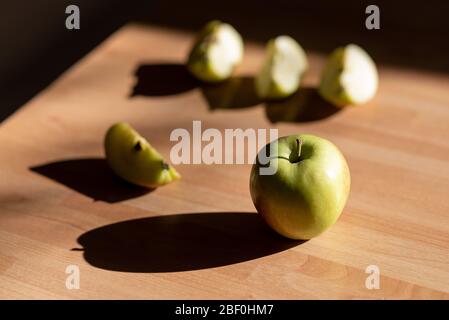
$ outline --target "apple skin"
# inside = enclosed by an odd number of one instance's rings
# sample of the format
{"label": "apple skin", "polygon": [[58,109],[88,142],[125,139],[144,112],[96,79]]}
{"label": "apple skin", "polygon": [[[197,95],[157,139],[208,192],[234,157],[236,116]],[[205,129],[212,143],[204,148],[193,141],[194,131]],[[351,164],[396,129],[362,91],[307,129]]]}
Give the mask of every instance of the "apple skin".
{"label": "apple skin", "polygon": [[106,134],[104,142],[105,152],[107,161],[112,170],[121,178],[131,183],[149,188],[155,188],[169,183],[176,180],[181,179],[179,173],[171,166],[166,163],[161,155],[141,136],[127,123],[120,122],[115,124],[110,127]]}
{"label": "apple skin", "polygon": [[213,20],[208,23],[201,29],[196,38],[190,52],[186,63],[186,67],[194,77],[203,82],[216,83],[228,79],[232,74],[236,66],[242,61],[243,55],[243,41],[241,35],[230,25],[217,20]]}
{"label": "apple skin", "polygon": [[358,105],[366,103],[374,97],[378,88],[379,75],[375,63],[365,50],[357,45],[353,44],[335,49],[328,58],[325,67],[321,76],[321,80],[318,91],[323,98],[337,107],[342,107],[350,105]]}
{"label": "apple skin", "polygon": [[[272,142],[273,146],[273,152],[270,156],[270,165],[274,161],[277,169],[274,175],[260,175],[259,168],[264,166],[257,161],[253,166],[250,177],[250,191],[252,200],[258,212],[272,229],[285,237],[297,240],[307,240],[319,235],[335,223],[340,215],[346,203],[350,189],[350,172],[345,158],[336,146],[328,140],[313,135],[301,134],[282,137]],[[301,141],[299,149],[297,141]]]}
{"label": "apple skin", "polygon": [[[260,98],[272,100],[283,99],[291,95],[298,90],[302,77],[308,66],[308,60],[305,52],[298,42],[289,36],[285,35],[281,35],[269,41],[266,46],[266,55],[263,65],[256,78],[255,85],[257,94]],[[285,82],[286,76],[290,81]]]}

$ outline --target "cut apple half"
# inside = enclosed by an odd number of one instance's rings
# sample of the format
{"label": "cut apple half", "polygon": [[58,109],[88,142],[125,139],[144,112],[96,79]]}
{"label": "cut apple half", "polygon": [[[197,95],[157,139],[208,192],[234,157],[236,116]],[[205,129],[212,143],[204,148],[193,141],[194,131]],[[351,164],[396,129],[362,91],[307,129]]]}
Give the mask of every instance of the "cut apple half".
{"label": "cut apple half", "polygon": [[222,81],[230,77],[237,65],[241,62],[243,55],[243,42],[240,34],[230,25],[216,20],[208,23],[199,33],[191,51],[187,63],[187,67],[192,74],[201,81],[210,82],[215,82]]}
{"label": "cut apple half", "polygon": [[284,98],[294,93],[298,88],[303,74],[306,70],[308,66],[307,56],[301,46],[291,37],[283,35],[269,41],[267,45],[267,52],[261,69],[256,79],[256,91],[261,98],[271,99]]}
{"label": "cut apple half", "polygon": [[181,177],[175,169],[167,163],[158,151],[150,145],[146,139],[126,123],[120,122],[110,127],[105,136],[104,144],[107,161],[112,170],[121,178],[131,183],[150,188],[155,188],[179,179]]}
{"label": "cut apple half", "polygon": [[365,103],[374,97],[378,86],[378,73],[375,63],[365,50],[354,44],[351,44],[334,50],[329,57],[322,75],[319,91],[322,97],[333,104],[340,107],[347,105],[356,105]]}

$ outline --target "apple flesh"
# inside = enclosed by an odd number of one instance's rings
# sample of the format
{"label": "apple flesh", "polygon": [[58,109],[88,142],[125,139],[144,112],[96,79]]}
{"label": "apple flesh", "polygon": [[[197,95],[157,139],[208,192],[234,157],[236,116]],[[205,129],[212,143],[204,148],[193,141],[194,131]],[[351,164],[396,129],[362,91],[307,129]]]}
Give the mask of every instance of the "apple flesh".
{"label": "apple flesh", "polygon": [[267,45],[266,55],[261,69],[256,78],[256,90],[260,98],[271,99],[278,99],[287,97],[295,92],[299,87],[302,75],[306,70],[308,66],[307,56],[301,46],[291,37],[283,35],[270,40]]}
{"label": "apple flesh", "polygon": [[319,92],[324,99],[339,107],[347,105],[356,105],[365,103],[374,97],[378,86],[378,74],[376,66],[371,57],[360,47],[354,44],[350,44],[344,47],[338,48],[332,52],[327,62],[320,81]]}
{"label": "apple flesh", "polygon": [[150,188],[155,188],[179,179],[181,177],[175,169],[164,161],[163,157],[138,133],[126,123],[116,123],[110,127],[105,136],[104,144],[107,162],[111,168],[118,176],[127,181],[134,184]]}
{"label": "apple flesh", "polygon": [[[258,159],[252,168],[250,179],[250,191],[253,202],[257,210],[269,226],[278,233],[288,238],[306,240],[318,236],[335,223],[340,215],[346,203],[350,188],[350,172],[345,158],[336,146],[328,140],[312,135],[302,134],[283,137],[270,143],[266,148],[273,150],[269,157],[269,165],[275,165],[277,169],[273,175],[261,175],[259,169],[263,166]],[[261,152],[265,152],[263,148]]]}
{"label": "apple flesh", "polygon": [[198,79],[205,82],[217,82],[222,81],[230,77],[236,67],[241,61],[243,57],[243,42],[239,33],[229,24],[215,20],[208,23],[198,34],[188,58],[187,65],[188,70]]}

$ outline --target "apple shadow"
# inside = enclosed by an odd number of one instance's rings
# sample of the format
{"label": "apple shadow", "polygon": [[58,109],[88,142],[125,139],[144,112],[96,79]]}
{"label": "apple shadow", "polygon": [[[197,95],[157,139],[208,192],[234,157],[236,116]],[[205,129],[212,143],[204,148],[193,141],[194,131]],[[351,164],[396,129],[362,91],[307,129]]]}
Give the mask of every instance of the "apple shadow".
{"label": "apple shadow", "polygon": [[234,76],[227,80],[216,84],[203,84],[200,89],[208,104],[209,110],[224,109],[238,109],[256,106],[263,102],[258,96],[255,90],[254,78],[249,76]]}
{"label": "apple shadow", "polygon": [[316,88],[312,87],[300,87],[296,93],[285,99],[277,101],[267,101],[265,104],[265,113],[270,122],[274,123],[279,122],[311,122],[325,119],[332,116],[341,111],[341,108],[336,107],[322,98]]}
{"label": "apple shadow", "polygon": [[89,197],[96,201],[102,201],[110,203],[118,202],[141,196],[152,191],[151,189],[133,185],[121,179],[115,175],[109,167],[105,159],[101,158],[85,158],[81,159],[72,159],[53,162],[28,168],[32,171],[53,180]]}
{"label": "apple shadow", "polygon": [[131,97],[140,96],[166,96],[178,94],[199,88],[207,103],[210,111],[221,109],[226,110],[234,110],[264,105],[266,116],[271,123],[284,122],[311,122],[325,119],[341,111],[341,108],[337,108],[322,98],[315,87],[300,87],[296,93],[286,99],[278,100],[266,100],[259,98],[255,90],[255,79],[251,76],[234,76],[222,82],[216,83],[204,83],[194,78],[183,64],[173,63],[157,63],[155,64],[143,64],[138,67],[135,73],[137,81],[132,90]]}
{"label": "apple shadow", "polygon": [[189,91],[198,87],[199,83],[189,72],[184,65],[173,63],[161,63],[157,64],[143,64],[139,66],[135,72],[135,77],[137,78],[137,82],[132,90],[131,97],[140,96],[162,96],[173,95]]}
{"label": "apple shadow", "polygon": [[91,265],[98,268],[115,271],[146,273],[175,272],[204,269],[228,265],[255,259],[288,249],[304,242],[291,240],[281,237],[269,229],[256,213],[213,212],[215,213],[192,213],[150,217],[124,221],[103,226],[84,233],[77,239],[82,248],[72,250],[83,251],[84,259]]}
{"label": "apple shadow", "polygon": [[341,109],[334,106],[323,99],[319,94],[317,89],[313,87],[302,87],[290,97],[280,100],[264,100],[259,98],[255,90],[254,78],[247,76],[240,77],[236,76],[218,84],[202,85],[201,90],[208,104],[210,111],[221,109],[233,110],[238,109],[254,107],[263,104],[266,116],[271,123],[282,122],[311,122],[325,119],[341,111]]}

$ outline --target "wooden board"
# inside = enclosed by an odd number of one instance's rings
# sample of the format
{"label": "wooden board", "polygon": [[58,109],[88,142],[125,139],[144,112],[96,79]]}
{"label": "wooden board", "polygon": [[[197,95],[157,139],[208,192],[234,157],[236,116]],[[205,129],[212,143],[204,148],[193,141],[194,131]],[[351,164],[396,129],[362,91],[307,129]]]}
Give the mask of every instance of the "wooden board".
{"label": "wooden board", "polygon": [[[303,102],[300,108],[293,101],[279,106],[261,104],[253,97],[251,77],[260,65],[264,48],[259,44],[247,43],[244,62],[239,71],[238,97],[226,102],[226,89],[201,88],[187,77],[182,66],[193,35],[149,26],[128,25],[115,34],[2,124],[0,130],[0,298],[147,298],[151,299],[210,298],[307,299],[311,298],[390,299],[449,298],[449,78],[443,74],[433,74],[380,66],[380,89],[375,99],[367,105],[337,112],[317,98],[315,89],[324,60],[323,56],[309,51],[311,66],[298,100]],[[272,233],[258,220],[249,195],[248,181],[250,165],[179,165],[183,180],[150,192],[122,184],[111,175],[104,162],[102,142],[105,131],[115,121],[127,121],[143,134],[167,158],[174,143],[169,140],[170,132],[177,127],[192,130],[192,120],[201,120],[204,128],[278,128],[281,135],[307,132],[325,137],[337,144],[347,158],[352,173],[352,188],[347,206],[335,226],[321,236],[303,243],[286,241]],[[66,289],[66,267],[74,264],[80,268],[80,289]],[[365,285],[368,265],[377,265],[380,271],[380,289],[368,290]]]}

